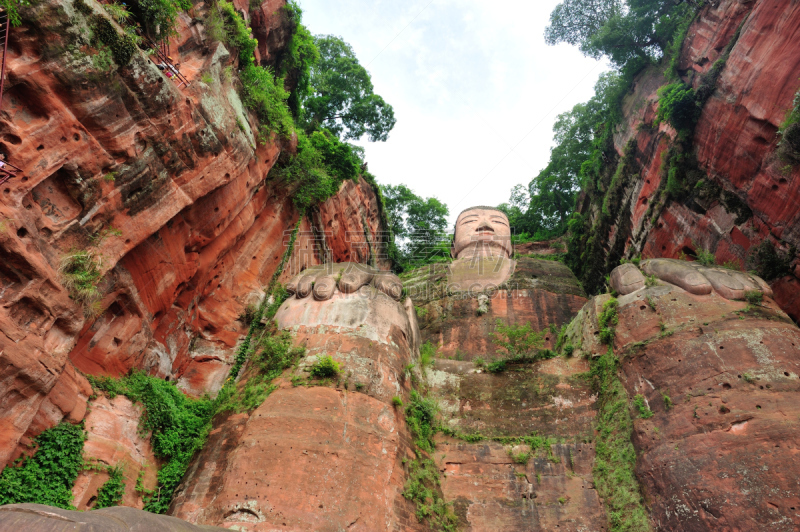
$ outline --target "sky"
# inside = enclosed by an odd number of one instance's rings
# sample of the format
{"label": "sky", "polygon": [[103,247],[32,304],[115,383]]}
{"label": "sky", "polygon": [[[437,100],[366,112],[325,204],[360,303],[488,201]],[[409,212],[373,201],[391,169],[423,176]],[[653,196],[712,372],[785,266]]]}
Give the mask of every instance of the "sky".
{"label": "sky", "polygon": [[599,75],[608,68],[607,64],[583,56],[577,48],[569,45],[547,46],[543,36],[551,12],[559,0],[504,0],[493,2],[470,0],[298,0],[303,10],[303,22],[313,34],[336,34],[352,45],[361,64],[370,72],[376,92],[393,106],[397,122],[386,142],[358,142],[365,147],[368,166],[380,184],[405,184],[423,198],[433,196],[449,206],[451,226],[460,211],[476,205],[497,205],[507,201],[514,185],[526,184],[548,163],[552,140],[552,127],[557,115],[590,98]]}

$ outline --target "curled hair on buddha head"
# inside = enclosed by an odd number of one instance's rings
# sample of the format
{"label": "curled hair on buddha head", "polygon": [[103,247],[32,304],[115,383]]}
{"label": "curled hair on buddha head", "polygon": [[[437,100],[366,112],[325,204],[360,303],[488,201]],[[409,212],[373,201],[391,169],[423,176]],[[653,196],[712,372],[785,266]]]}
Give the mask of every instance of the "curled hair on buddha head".
{"label": "curled hair on buddha head", "polygon": [[490,206],[472,206],[474,207],[467,208],[460,212],[457,218],[464,214],[465,213],[472,210],[493,210],[501,213],[505,216],[506,214],[501,210],[496,207]]}

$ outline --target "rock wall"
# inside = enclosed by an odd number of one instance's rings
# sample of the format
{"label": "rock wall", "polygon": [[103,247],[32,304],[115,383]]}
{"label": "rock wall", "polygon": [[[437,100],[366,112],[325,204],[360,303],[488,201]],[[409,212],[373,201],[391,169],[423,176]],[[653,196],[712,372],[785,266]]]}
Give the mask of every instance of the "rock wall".
{"label": "rock wall", "polygon": [[[713,252],[719,263],[732,262],[744,269],[752,269],[754,248],[766,240],[786,254],[800,248],[800,168],[794,155],[786,157],[787,142],[779,149],[780,136],[776,135],[800,87],[800,4],[786,0],[723,0],[706,4],[689,28],[677,65],[681,79],[696,88],[731,44],[730,52],[694,131],[693,145],[703,182],[686,197],[657,205],[659,188],[666,184],[666,155],[677,134],[668,125],[652,126],[657,107],[659,87],[671,82],[664,75],[666,64],[651,68],[638,75],[633,90],[623,101],[624,120],[615,133],[614,145],[620,156],[632,145],[637,172],[621,193],[621,209],[608,234],[602,234],[607,274],[622,256],[678,257],[681,252],[692,257],[701,247]],[[769,280],[775,292],[775,299],[796,322],[800,317],[800,287],[797,255],[793,257],[787,274]],[[578,210],[596,220],[600,207],[597,198],[583,197]]]}
{"label": "rock wall", "polygon": [[[0,189],[0,331],[0,427],[0,465],[15,457],[31,437],[64,418],[77,422],[83,418],[91,389],[81,373],[115,376],[135,368],[175,381],[191,394],[215,393],[221,386],[245,326],[236,320],[247,304],[256,302],[281,261],[289,236],[301,215],[291,202],[291,187],[270,179],[268,173],[281,151],[293,145],[275,137],[263,145],[253,135],[255,119],[244,110],[236,89],[223,73],[234,61],[225,47],[208,39],[199,23],[187,14],[180,14],[179,35],[171,40],[171,53],[191,82],[181,87],[163,75],[145,54],[136,52],[127,68],[102,67],[88,40],[87,18],[71,1],[41,1],[24,12],[23,25],[10,31],[7,78],[0,116],[0,150],[23,171]],[[341,191],[301,220],[296,247],[281,280],[322,259],[365,261],[380,255],[381,214],[373,186],[363,181],[343,183]],[[82,305],[70,297],[59,271],[63,258],[78,249],[94,254],[101,272],[97,302]],[[259,60],[279,55],[291,34],[281,2],[269,1],[255,11],[255,32],[263,37]],[[373,243],[371,250],[332,236],[354,234]],[[87,0],[92,13],[107,16],[99,3]],[[193,13],[201,17],[207,5],[197,2]]]}

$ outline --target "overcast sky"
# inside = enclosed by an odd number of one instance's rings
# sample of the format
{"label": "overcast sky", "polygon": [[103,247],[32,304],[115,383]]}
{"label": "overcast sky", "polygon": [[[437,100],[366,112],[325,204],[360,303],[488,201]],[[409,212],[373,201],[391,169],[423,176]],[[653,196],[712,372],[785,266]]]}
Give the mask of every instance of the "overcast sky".
{"label": "overcast sky", "polygon": [[607,65],[582,56],[575,46],[546,46],[542,33],[558,0],[504,0],[493,2],[473,0],[298,0],[304,12],[303,21],[313,34],[336,34],[352,45],[361,63],[370,71],[376,92],[394,107],[397,122],[386,143],[364,143],[369,168],[381,184],[405,184],[422,197],[435,196],[449,206],[451,224],[461,210],[476,205],[495,205],[507,201],[513,185],[526,184],[547,164],[552,143],[552,126],[557,115],[590,98],[598,76]]}

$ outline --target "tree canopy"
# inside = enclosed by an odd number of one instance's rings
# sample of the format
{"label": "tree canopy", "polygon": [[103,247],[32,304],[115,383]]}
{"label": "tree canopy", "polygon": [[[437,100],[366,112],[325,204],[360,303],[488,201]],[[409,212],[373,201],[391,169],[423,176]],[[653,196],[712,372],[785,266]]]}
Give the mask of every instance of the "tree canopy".
{"label": "tree canopy", "polygon": [[446,259],[449,254],[449,240],[444,237],[447,227],[448,207],[435,197],[422,198],[403,184],[395,186],[381,186],[385,210],[400,253],[401,269],[422,264]]}
{"label": "tree canopy", "polygon": [[326,128],[344,140],[352,139],[357,140],[367,135],[370,141],[386,141],[389,133],[396,123],[392,106],[385,102],[381,96],[375,94],[370,75],[366,69],[359,63],[351,46],[337,36],[315,36],[314,40],[319,53],[319,60],[311,66],[308,94],[302,102],[304,118],[308,129]]}
{"label": "tree canopy", "polygon": [[595,96],[586,103],[576,104],[573,109],[558,116],[553,127],[555,147],[551,150],[550,163],[528,184],[527,191],[523,185],[517,185],[512,191],[510,202],[498,206],[509,216],[509,220],[516,234],[526,233],[535,240],[541,240],[561,235],[566,231],[569,218],[574,209],[575,197],[582,187],[586,186],[592,175],[591,169],[603,156],[603,139],[607,131],[603,124],[614,114],[616,103],[622,94],[623,79],[616,72],[602,74],[597,84]]}
{"label": "tree canopy", "polygon": [[551,12],[550,24],[545,31],[545,41],[552,45],[563,42],[578,46],[583,53],[590,57],[599,58],[605,56],[617,67],[645,64],[664,55],[676,30],[690,6],[686,0],[575,0],[565,0]]}

